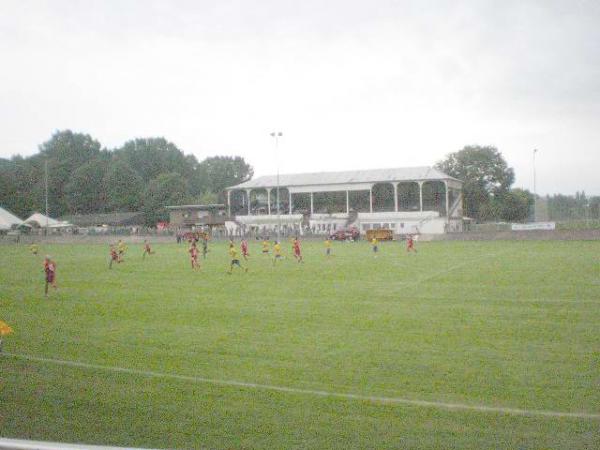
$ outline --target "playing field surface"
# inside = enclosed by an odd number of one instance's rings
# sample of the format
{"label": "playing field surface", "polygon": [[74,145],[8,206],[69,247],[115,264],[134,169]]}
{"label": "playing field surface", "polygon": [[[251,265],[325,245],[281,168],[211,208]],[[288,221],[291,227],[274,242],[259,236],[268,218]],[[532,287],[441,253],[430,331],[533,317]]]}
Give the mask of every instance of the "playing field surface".
{"label": "playing field surface", "polygon": [[[250,242],[249,273],[235,268],[230,276],[226,244],[213,244],[200,272],[191,271],[186,245],[154,245],[155,254],[142,259],[142,246],[129,246],[124,263],[108,268],[108,245],[40,245],[40,256],[31,255],[27,246],[0,246],[0,318],[15,330],[4,338],[4,352],[0,359],[0,437],[125,446],[182,448],[600,448],[600,242],[438,242],[417,244],[418,254],[407,254],[401,243],[382,243],[376,259],[367,243],[334,243],[332,257],[326,258],[323,242],[303,242],[304,264],[294,262],[289,242],[284,242],[285,259],[274,266],[270,257],[261,255],[259,242]],[[48,253],[56,260],[58,289],[45,300],[42,255]]]}

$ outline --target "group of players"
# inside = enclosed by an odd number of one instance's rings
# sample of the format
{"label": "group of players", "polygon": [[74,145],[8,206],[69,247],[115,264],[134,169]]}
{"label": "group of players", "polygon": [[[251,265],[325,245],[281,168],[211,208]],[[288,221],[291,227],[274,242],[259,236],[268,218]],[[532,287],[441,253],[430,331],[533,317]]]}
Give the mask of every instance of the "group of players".
{"label": "group of players", "polygon": [[[192,270],[200,270],[198,242],[201,241],[203,259],[205,259],[208,252],[208,236],[204,235],[200,238],[196,237],[190,238],[188,251],[190,258]],[[49,286],[57,290],[56,279],[56,262],[46,255],[43,264],[45,276],[45,296],[48,296]],[[127,247],[123,241],[119,240],[117,244],[110,244],[110,250],[109,269],[112,269],[113,263],[119,264],[123,262]],[[230,239],[228,249],[230,260],[230,266],[227,273],[232,274],[233,268],[237,267],[247,273],[249,267],[243,267],[233,239]],[[292,252],[295,259],[298,263],[304,263],[299,238],[295,237],[292,241]],[[283,258],[281,242],[276,240],[273,246],[273,265]],[[241,255],[246,262],[250,256],[248,242],[244,237],[240,244]],[[262,239],[262,254],[268,256],[271,251],[269,239]],[[324,243],[326,257],[332,256],[332,242],[330,238],[326,238]],[[412,236],[407,236],[407,252],[417,253]],[[144,247],[142,258],[155,253],[148,242],[144,239]],[[377,257],[379,241],[374,237],[370,242],[373,253]],[[39,249],[36,243],[30,245],[30,252],[37,256]]]}

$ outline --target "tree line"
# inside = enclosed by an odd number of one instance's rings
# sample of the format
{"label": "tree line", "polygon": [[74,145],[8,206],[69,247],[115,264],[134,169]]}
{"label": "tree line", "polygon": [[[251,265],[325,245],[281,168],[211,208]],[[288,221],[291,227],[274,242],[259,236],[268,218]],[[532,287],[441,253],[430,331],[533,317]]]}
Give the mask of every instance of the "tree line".
{"label": "tree line", "polygon": [[214,203],[224,201],[223,188],[251,179],[254,169],[240,157],[220,156],[209,157],[199,162],[194,155],[186,155],[174,144],[161,137],[155,138],[136,138],[115,149],[104,149],[99,141],[87,134],[63,130],[53,134],[50,139],[39,146],[39,152],[29,157],[15,156],[9,159],[0,159],[0,204],[22,218],[36,211],[44,212],[45,208],[45,165],[48,169],[48,193],[51,217],[59,217],[69,214],[80,214],[142,211],[147,225],[153,226],[159,220],[168,220],[166,205],[188,203]]}
{"label": "tree line", "polygon": [[[461,150],[447,155],[445,159],[437,163],[435,167],[445,173],[463,181],[464,215],[480,222],[500,221],[511,222],[522,222],[534,219],[533,215],[535,199],[534,195],[528,190],[512,187],[515,175],[498,149],[492,146],[466,146]],[[582,191],[574,196],[560,195],[546,196],[545,201],[548,219],[554,221],[567,220],[600,219],[600,196],[588,197]]]}
{"label": "tree line", "polygon": [[[29,157],[15,156],[9,159],[0,159],[0,205],[25,218],[35,211],[45,211],[45,165],[48,165],[48,191],[51,217],[59,217],[69,214],[142,211],[147,225],[154,226],[157,221],[168,220],[167,205],[190,203],[212,203],[225,201],[223,190],[227,187],[249,180],[253,175],[253,168],[240,157],[220,156],[209,157],[199,162],[194,155],[186,155],[174,144],[161,137],[134,139],[115,149],[107,149],[89,135],[65,130],[56,132],[50,139],[39,146],[39,152]],[[534,195],[527,190],[513,187],[514,173],[498,149],[492,146],[466,146],[462,150],[449,154],[435,165],[438,170],[463,181],[464,215],[480,222],[496,221],[519,222],[533,219]],[[550,220],[567,220],[600,219],[600,196],[588,197],[582,192],[572,196],[560,195],[546,196],[547,213]]]}

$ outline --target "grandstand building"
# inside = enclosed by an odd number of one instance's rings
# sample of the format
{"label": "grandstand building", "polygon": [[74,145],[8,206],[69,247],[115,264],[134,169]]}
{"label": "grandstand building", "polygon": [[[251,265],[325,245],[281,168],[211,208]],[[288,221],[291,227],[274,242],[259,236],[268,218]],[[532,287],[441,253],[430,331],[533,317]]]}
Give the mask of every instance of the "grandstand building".
{"label": "grandstand building", "polygon": [[431,167],[406,168],[280,175],[279,180],[279,215],[277,211],[277,176],[265,176],[256,178],[226,189],[228,214],[231,220],[226,225],[231,233],[250,232],[262,233],[275,230],[280,222],[283,229],[303,233],[309,230],[314,233],[325,234],[355,226],[363,233],[370,229],[384,228],[393,230],[395,234],[427,233],[438,234],[450,231],[462,231],[462,182]]}

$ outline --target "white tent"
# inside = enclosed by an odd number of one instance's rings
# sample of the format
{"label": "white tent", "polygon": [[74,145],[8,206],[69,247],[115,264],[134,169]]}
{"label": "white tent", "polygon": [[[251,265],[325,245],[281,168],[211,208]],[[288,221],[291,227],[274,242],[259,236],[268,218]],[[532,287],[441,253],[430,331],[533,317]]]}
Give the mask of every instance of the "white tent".
{"label": "white tent", "polygon": [[23,221],[8,211],[1,207],[0,208],[0,230],[9,230],[17,226],[22,225]]}
{"label": "white tent", "polygon": [[24,221],[24,223],[35,227],[44,228],[61,228],[72,227],[73,225],[67,222],[58,221],[58,220],[47,217],[40,213],[36,212]]}

